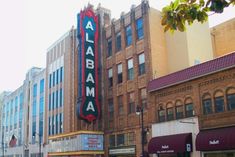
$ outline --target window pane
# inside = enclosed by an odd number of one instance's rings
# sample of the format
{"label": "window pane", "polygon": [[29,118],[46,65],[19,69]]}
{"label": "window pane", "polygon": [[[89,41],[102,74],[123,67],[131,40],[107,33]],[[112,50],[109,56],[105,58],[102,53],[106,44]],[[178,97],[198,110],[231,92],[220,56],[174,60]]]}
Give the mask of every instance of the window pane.
{"label": "window pane", "polygon": [[108,43],[107,52],[107,57],[111,56],[112,54],[112,39],[110,39],[112,38],[108,39]]}
{"label": "window pane", "polygon": [[145,63],[145,57],[144,53],[143,53],[139,55],[139,64]]}
{"label": "window pane", "polygon": [[109,138],[109,145],[110,147],[114,147],[115,145],[115,135],[110,135]]}
{"label": "window pane", "polygon": [[168,122],[169,120],[173,120],[174,118],[173,112],[173,108],[168,108],[167,111],[167,118]]}
{"label": "window pane", "polygon": [[112,87],[113,85],[113,75],[112,68],[108,70],[108,75],[109,87]]}
{"label": "window pane", "polygon": [[124,143],[125,139],[123,138],[125,138],[124,134],[121,134],[117,135],[117,146],[122,146],[126,143]]}
{"label": "window pane", "polygon": [[142,54],[140,54],[138,58],[139,58],[139,75],[145,74],[145,56],[143,52]]}
{"label": "window pane", "polygon": [[116,34],[116,52],[120,51],[121,49],[121,33],[120,32]]}
{"label": "window pane", "polygon": [[158,116],[159,119],[159,122],[164,122],[165,120],[165,110],[159,110],[158,113],[159,118]]}
{"label": "window pane", "polygon": [[225,111],[224,110],[224,101],[223,97],[216,97],[215,100],[215,111],[216,113],[221,112]]}
{"label": "window pane", "polygon": [[129,59],[128,62],[128,80],[133,80],[134,78],[134,74],[133,63],[133,59]]}
{"label": "window pane", "polygon": [[147,107],[147,93],[146,88],[142,88],[140,91],[140,98],[141,98],[140,102],[144,109],[148,108]]}
{"label": "window pane", "polygon": [[176,118],[178,119],[183,118],[183,106],[177,106],[176,109]]}
{"label": "window pane", "polygon": [[190,117],[194,115],[194,113],[193,104],[187,104],[185,105],[186,113],[186,117]]}
{"label": "window pane", "polygon": [[134,113],[135,113],[135,109],[134,96],[134,92],[132,92],[128,94],[128,102],[129,110],[129,114]]}
{"label": "window pane", "polygon": [[137,38],[138,40],[142,39],[144,35],[143,32],[143,20],[144,19],[140,18],[136,21],[136,27],[137,31],[136,29],[137,33]]}
{"label": "window pane", "polygon": [[213,113],[212,112],[212,104],[211,99],[205,99],[207,100],[203,100],[203,114],[205,115]]}
{"label": "window pane", "polygon": [[129,59],[128,62],[128,69],[134,68],[133,67],[133,59]]}
{"label": "window pane", "polygon": [[119,115],[123,115],[124,111],[123,110],[123,96],[118,96],[118,111]]}
{"label": "window pane", "polygon": [[132,34],[131,25],[130,25],[126,27],[126,46],[128,46],[132,44]]}
{"label": "window pane", "polygon": [[118,66],[118,74],[121,73],[122,73],[122,64],[118,64],[117,68]]}
{"label": "window pane", "polygon": [[235,94],[231,94],[227,95],[227,96],[228,110],[232,110],[235,109]]}

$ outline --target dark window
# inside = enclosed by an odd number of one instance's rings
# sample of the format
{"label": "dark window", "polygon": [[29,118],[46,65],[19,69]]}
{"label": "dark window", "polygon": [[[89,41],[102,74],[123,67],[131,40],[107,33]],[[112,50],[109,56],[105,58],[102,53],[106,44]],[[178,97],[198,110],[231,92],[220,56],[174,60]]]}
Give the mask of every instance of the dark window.
{"label": "dark window", "polygon": [[194,116],[194,112],[193,105],[191,102],[190,104],[186,104],[185,107],[186,115],[185,113],[186,117],[190,117]]}
{"label": "dark window", "polygon": [[56,72],[56,84],[60,83],[59,82],[59,69],[57,69]]}
{"label": "dark window", "polygon": [[122,83],[122,64],[118,64],[117,67],[117,72],[118,78],[117,79],[117,83]]}
{"label": "dark window", "polygon": [[144,53],[143,53],[138,56],[139,64],[139,68],[138,66],[139,70],[139,75],[145,74],[145,57]]}
{"label": "dark window", "polygon": [[223,96],[219,96],[221,97],[216,97],[215,100],[215,112],[217,113],[225,111],[224,110],[224,100]]}
{"label": "dark window", "polygon": [[108,99],[108,108],[109,120],[113,120],[114,118],[114,110],[113,99],[111,98],[112,99]]}
{"label": "dark window", "polygon": [[49,77],[49,88],[51,88],[52,82],[52,74],[50,74]]}
{"label": "dark window", "polygon": [[117,137],[117,146],[123,146],[125,144],[124,140],[125,142],[125,138],[124,134],[118,134]]}
{"label": "dark window", "polygon": [[140,102],[143,108],[146,109],[147,109],[147,93],[146,88],[142,88],[141,90],[140,88]]}
{"label": "dark window", "polygon": [[132,44],[132,32],[131,25],[130,25],[128,26],[127,26],[125,30],[126,36],[126,46],[128,46]]}
{"label": "dark window", "polygon": [[115,147],[115,135],[110,135],[109,138],[109,146],[111,147]]}
{"label": "dark window", "polygon": [[113,72],[111,67],[109,70],[108,68],[108,79],[109,87],[112,87],[113,85]]}
{"label": "dark window", "polygon": [[134,96],[134,92],[130,92],[132,93],[128,93],[128,113],[131,114],[131,113],[135,113],[135,107]]}
{"label": "dark window", "polygon": [[111,38],[107,40],[107,57],[111,56],[112,54],[112,39]]}
{"label": "dark window", "polygon": [[52,83],[53,81],[53,87],[55,84],[55,74],[57,73],[53,72],[53,78]]}
{"label": "dark window", "polygon": [[136,25],[137,41],[138,40],[142,39],[144,37],[143,26],[143,20],[144,19],[140,18],[138,20],[137,18]]}
{"label": "dark window", "polygon": [[228,94],[227,97],[228,110],[232,110],[235,109],[235,94]]}
{"label": "dark window", "polygon": [[120,51],[121,49],[121,33],[120,32],[116,34],[116,52]]}
{"label": "dark window", "polygon": [[119,115],[123,115],[124,111],[123,106],[123,96],[118,96],[118,113]]}
{"label": "dark window", "polygon": [[169,121],[174,119],[173,108],[167,108],[167,120]]}
{"label": "dark window", "polygon": [[40,93],[43,93],[44,91],[44,79],[40,80]]}
{"label": "dark window", "polygon": [[63,67],[60,67],[60,82],[63,82],[64,72],[64,71]]}
{"label": "dark window", "polygon": [[59,102],[60,100],[60,107],[64,106],[63,105],[63,90],[64,89],[60,88],[60,97],[59,95],[60,99]]}
{"label": "dark window", "polygon": [[134,78],[134,72],[133,63],[133,59],[129,59],[127,62],[127,67],[128,65],[127,69],[128,68],[127,74],[128,72],[128,80],[133,80]]}
{"label": "dark window", "polygon": [[163,109],[159,110],[158,111],[158,116],[159,122],[164,122],[165,120],[165,110]]}
{"label": "dark window", "polygon": [[211,99],[207,99],[203,100],[203,114],[205,115],[213,113],[212,112],[212,103]]}
{"label": "dark window", "polygon": [[182,106],[177,106],[176,109],[176,119],[184,118],[183,117],[183,106],[181,105]]}

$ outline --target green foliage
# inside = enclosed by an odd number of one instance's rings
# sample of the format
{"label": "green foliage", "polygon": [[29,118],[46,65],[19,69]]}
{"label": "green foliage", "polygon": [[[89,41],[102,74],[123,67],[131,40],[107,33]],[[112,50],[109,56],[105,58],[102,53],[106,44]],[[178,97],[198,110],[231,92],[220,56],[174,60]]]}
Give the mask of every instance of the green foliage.
{"label": "green foliage", "polygon": [[164,26],[164,30],[165,32],[169,30],[169,31],[173,32],[176,30],[178,30],[182,32],[185,31],[186,27],[185,28],[186,24],[187,24],[191,25],[193,22],[197,20],[197,21],[202,23],[207,21],[208,17],[208,12],[221,13],[223,12],[224,8],[229,6],[230,5],[235,5],[235,0],[206,0],[208,1],[202,0],[174,0],[176,1],[172,2],[167,6],[162,9],[162,25]]}

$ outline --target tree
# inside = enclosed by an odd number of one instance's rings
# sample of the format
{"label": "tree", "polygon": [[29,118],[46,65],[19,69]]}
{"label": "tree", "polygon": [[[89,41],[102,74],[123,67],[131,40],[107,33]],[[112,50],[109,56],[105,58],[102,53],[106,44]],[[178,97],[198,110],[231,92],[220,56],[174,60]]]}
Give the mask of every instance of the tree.
{"label": "tree", "polygon": [[186,30],[185,29],[186,24],[187,24],[191,25],[193,22],[197,20],[197,21],[202,23],[207,21],[209,12],[214,13],[222,13],[224,9],[225,8],[231,5],[235,6],[235,0],[174,0],[176,1],[172,2],[167,6],[162,9],[162,25],[164,26],[164,30],[165,32],[169,30],[173,33],[176,29],[182,32]]}

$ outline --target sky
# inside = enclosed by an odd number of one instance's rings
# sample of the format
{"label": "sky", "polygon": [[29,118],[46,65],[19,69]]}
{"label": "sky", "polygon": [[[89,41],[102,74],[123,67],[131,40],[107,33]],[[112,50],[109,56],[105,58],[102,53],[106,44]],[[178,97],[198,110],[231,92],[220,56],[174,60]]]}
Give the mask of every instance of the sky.
{"label": "sky", "polygon": [[[126,13],[130,11],[131,5],[135,4],[136,5],[140,4],[141,0],[0,0],[0,67],[0,93],[3,91],[14,91],[23,84],[23,81],[28,70],[33,66],[45,68],[46,62],[46,52],[48,48],[74,25],[76,28],[76,14],[89,3],[93,4],[95,8],[96,8],[100,2],[102,6],[111,10],[111,17],[118,19],[123,11]],[[235,17],[235,7],[232,7],[225,10],[223,14],[214,14],[209,17],[209,23],[210,27],[216,25],[234,17]],[[165,5],[169,4],[170,0],[149,0],[150,6],[160,10]]]}

